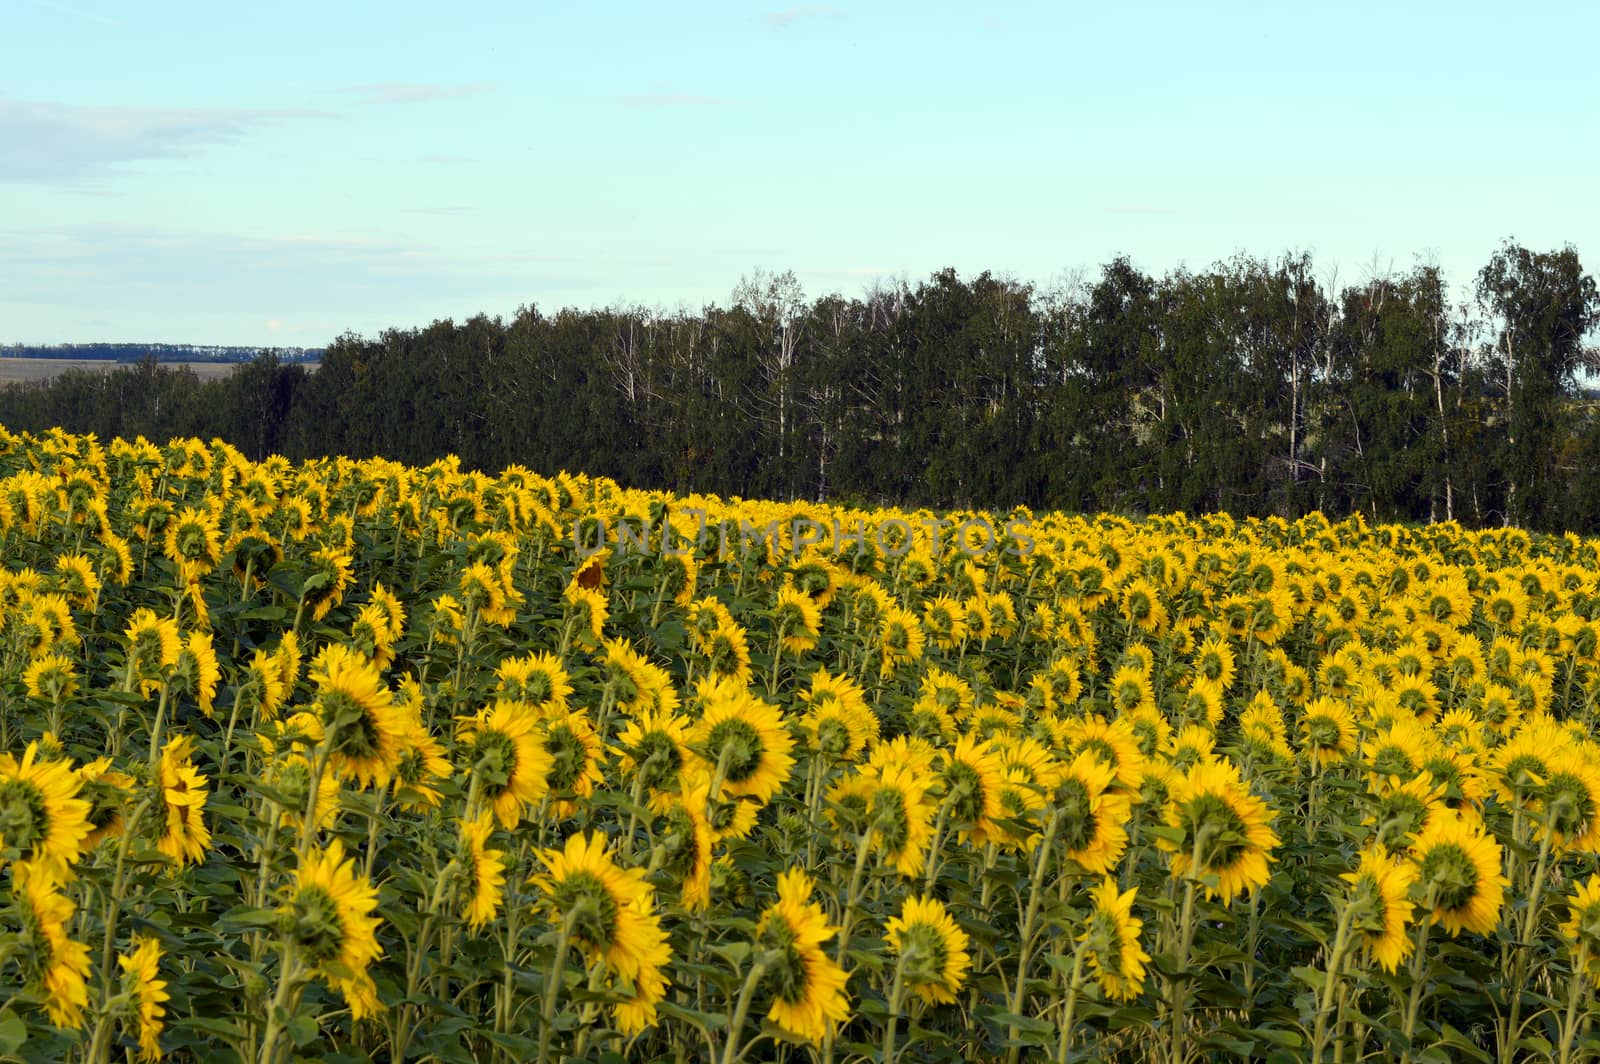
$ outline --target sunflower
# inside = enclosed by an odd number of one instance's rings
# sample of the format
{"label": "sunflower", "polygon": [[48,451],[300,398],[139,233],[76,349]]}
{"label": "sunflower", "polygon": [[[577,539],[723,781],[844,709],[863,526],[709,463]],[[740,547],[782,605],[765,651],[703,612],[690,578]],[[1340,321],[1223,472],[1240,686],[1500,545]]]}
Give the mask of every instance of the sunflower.
{"label": "sunflower", "polygon": [[182,642],[178,626],[173,619],[160,619],[149,608],[142,608],[134,613],[125,630],[128,679],[130,683],[136,679],[140,682],[141,692],[147,696],[163,682],[165,670],[177,664],[182,648]]}
{"label": "sunflower", "polygon": [[928,601],[923,608],[922,621],[928,639],[933,645],[946,649],[955,649],[968,635],[966,612],[959,601],[945,595],[940,595]]}
{"label": "sunflower", "polygon": [[566,709],[569,697],[573,692],[569,674],[560,659],[547,652],[503,659],[495,671],[497,679],[495,698],[525,702],[537,711],[554,713]]}
{"label": "sunflower", "polygon": [[240,669],[235,682],[235,706],[239,713],[239,719],[247,723],[265,724],[276,718],[285,701],[286,693],[278,663],[274,655],[259,649],[254,652],[250,662]]}
{"label": "sunflower", "polygon": [[80,845],[81,852],[88,852],[105,839],[121,833],[128,795],[137,784],[133,777],[110,768],[110,757],[102,757],[84,765],[77,772],[83,786],[81,793],[91,806],[87,818],[90,830]]}
{"label": "sunflower", "polygon": [[879,626],[878,638],[881,660],[880,673],[884,676],[892,675],[898,665],[919,660],[923,655],[927,638],[921,623],[913,613],[897,605],[890,605],[883,613]]}
{"label": "sunflower", "polygon": [[543,743],[549,758],[547,790],[558,799],[552,807],[556,817],[572,816],[580,806],[573,798],[587,798],[593,794],[595,785],[605,782],[598,764],[605,750],[585,711],[570,709],[542,719]]}
{"label": "sunflower", "polygon": [[1293,760],[1293,753],[1288,745],[1287,730],[1281,707],[1268,691],[1264,689],[1257,692],[1248,705],[1239,715],[1239,731],[1242,743],[1249,750],[1286,762]]}
{"label": "sunflower", "polygon": [[953,1004],[965,980],[971,961],[967,951],[968,936],[950,916],[941,902],[930,898],[908,897],[897,915],[885,924],[885,941],[897,960],[904,985],[921,1000],[932,1005]]}
{"label": "sunflower", "polygon": [[962,826],[958,838],[981,843],[1000,840],[1005,834],[998,822],[1003,814],[1001,795],[1004,779],[1004,765],[994,744],[969,734],[961,737],[954,747],[940,753],[943,763],[940,772],[943,781],[944,799],[953,823]]}
{"label": "sunflower", "polygon": [[163,1003],[169,1000],[166,981],[160,977],[161,948],[157,939],[136,937],[132,954],[119,955],[118,964],[122,971],[122,990],[132,1008],[134,1024],[134,1035],[140,1047],[139,1060],[147,1062],[156,1061],[162,1056],[159,1042],[165,1010]]}
{"label": "sunflower", "polygon": [[1369,781],[1369,789],[1374,799],[1372,813],[1363,820],[1363,825],[1374,827],[1374,840],[1379,846],[1393,846],[1406,841],[1425,830],[1434,818],[1449,811],[1444,801],[1446,786],[1441,783],[1435,783],[1430,773],[1424,770],[1417,775],[1405,780],[1395,776]]}
{"label": "sunflower", "polygon": [[1600,988],[1600,875],[1594,875],[1578,886],[1568,899],[1569,919],[1561,925],[1560,932],[1570,946],[1584,959],[1583,970],[1592,984]]}
{"label": "sunflower", "polygon": [[1489,935],[1497,925],[1505,887],[1510,884],[1500,872],[1502,853],[1498,842],[1479,825],[1448,814],[1437,817],[1414,841],[1410,852],[1418,868],[1418,880],[1431,906],[1430,921],[1443,925],[1453,938],[1463,930]]}
{"label": "sunflower", "polygon": [[792,586],[785,586],[779,590],[771,617],[773,629],[779,636],[783,649],[792,653],[803,653],[814,648],[818,640],[821,624],[821,611],[811,596]]}
{"label": "sunflower", "polygon": [[1405,930],[1413,912],[1410,891],[1418,876],[1417,866],[1390,853],[1381,845],[1372,845],[1362,852],[1356,870],[1339,877],[1351,885],[1348,901],[1352,928],[1359,936],[1360,943],[1385,971],[1392,973],[1411,953],[1414,943]]}
{"label": "sunflower", "polygon": [[865,826],[872,834],[872,848],[879,859],[893,865],[903,876],[916,877],[922,873],[926,864],[926,851],[932,835],[932,821],[937,808],[927,797],[932,780],[904,766],[865,771],[870,785],[866,790]]}
{"label": "sunflower", "polygon": [[809,707],[799,721],[800,728],[812,750],[833,762],[852,764],[879,734],[879,722],[876,714],[867,706],[865,694],[859,685],[846,676],[833,676],[823,667],[812,674],[809,689],[797,697]]}
{"label": "sunflower", "polygon": [[605,837],[597,832],[570,836],[562,849],[545,849],[537,855],[548,871],[529,878],[543,896],[538,904],[585,954],[590,964],[604,962],[611,971],[631,981],[644,969],[660,969],[670,960],[670,947],[653,909],[653,893],[644,869],[625,869],[617,865],[607,851]]}
{"label": "sunflower", "polygon": [[203,714],[209,717],[213,714],[215,693],[222,677],[210,633],[202,631],[192,631],[187,634],[172,673],[173,687],[193,696]]}
{"label": "sunflower", "polygon": [[1428,748],[1428,734],[1416,720],[1397,710],[1393,720],[1389,725],[1378,730],[1363,743],[1361,752],[1369,773],[1369,779],[1381,780],[1394,775],[1406,780],[1414,776],[1420,769]]}
{"label": "sunflower", "polygon": [[1069,722],[1067,735],[1072,755],[1089,752],[1112,769],[1117,787],[1136,792],[1143,777],[1144,756],[1141,752],[1133,723],[1125,716],[1107,722],[1103,717],[1095,716],[1078,721]]}
{"label": "sunflower", "polygon": [[1169,624],[1169,614],[1159,592],[1151,583],[1141,578],[1133,580],[1123,587],[1120,599],[1120,613],[1130,626],[1135,626],[1153,635],[1159,635]]}
{"label": "sunflower", "polygon": [[1224,714],[1224,688],[1215,681],[1199,678],[1193,681],[1189,688],[1179,698],[1176,714],[1178,721],[1183,724],[1200,726],[1214,732],[1221,724]]}
{"label": "sunflower", "polygon": [[281,922],[301,961],[343,995],[357,1021],[382,1009],[368,966],[382,954],[375,935],[380,919],[372,915],[378,903],[377,892],[363,875],[356,873],[354,860],[346,858],[343,842],[335,837],[324,851],[309,853],[301,859],[289,897],[279,909]]}
{"label": "sunflower", "polygon": [[162,749],[158,770],[165,824],[156,846],[161,852],[181,865],[202,860],[212,837],[204,822],[204,811],[207,800],[207,777],[199,772],[192,758],[194,737],[186,735],[171,740]]}
{"label": "sunflower", "polygon": [[551,758],[543,743],[537,716],[525,703],[499,699],[492,707],[460,722],[457,738],[462,747],[462,758],[475,776],[474,785],[479,788],[480,797],[491,806],[502,827],[512,831],[520,823],[525,807],[535,804],[546,795]]}
{"label": "sunflower", "polygon": [[1320,769],[1326,769],[1347,759],[1355,753],[1357,734],[1355,722],[1346,703],[1324,696],[1315,699],[1305,707],[1300,724],[1302,743],[1302,753]]}
{"label": "sunflower", "polygon": [[655,700],[655,690],[659,683],[652,674],[656,669],[647,659],[636,651],[623,638],[604,641],[600,665],[602,676],[600,684],[605,694],[623,713],[632,716],[649,707]]}
{"label": "sunflower", "polygon": [[703,651],[711,675],[716,679],[733,681],[742,685],[749,683],[752,675],[747,633],[743,627],[735,622],[718,627],[707,639]]}
{"label": "sunflower", "polygon": [[1220,894],[1225,904],[1241,891],[1257,889],[1269,880],[1268,863],[1279,839],[1269,826],[1271,810],[1248,790],[1235,766],[1225,761],[1198,762],[1172,785],[1165,817],[1168,826],[1178,830],[1180,838],[1158,838],[1158,847],[1172,853],[1171,873],[1175,876],[1193,876],[1203,882],[1208,896]]}
{"label": "sunflower", "polygon": [[26,691],[30,697],[57,704],[65,701],[77,692],[76,667],[72,659],[56,654],[47,654],[33,659],[23,672],[22,677]]}
{"label": "sunflower", "polygon": [[17,900],[22,930],[33,945],[34,976],[42,989],[46,1013],[53,1025],[67,1030],[81,1026],[88,998],[86,981],[89,973],[89,947],[68,937],[67,925],[75,910],[75,903],[62,892],[49,868],[39,863],[23,861],[12,865],[13,893]]}
{"label": "sunflower", "polygon": [[310,576],[307,581],[308,590],[302,592],[302,603],[311,608],[313,622],[319,622],[325,618],[329,612],[343,601],[344,595],[351,583],[352,562],[349,554],[341,549],[318,549],[311,554]]}
{"label": "sunflower", "polygon": [[78,861],[92,829],[89,819],[91,804],[78,796],[83,783],[67,761],[58,759],[38,760],[40,743],[30,742],[19,762],[11,753],[0,754],[0,852],[13,851],[49,870],[54,876],[65,877],[67,866]]}
{"label": "sunflower", "polygon": [[416,715],[408,715],[403,728],[399,754],[393,774],[394,792],[400,807],[412,810],[437,807],[442,797],[436,785],[453,775],[454,769],[447,757],[443,745],[430,734]]}
{"label": "sunflower", "polygon": [[1548,717],[1541,715],[1527,718],[1508,741],[1492,752],[1489,759],[1490,778],[1495,790],[1502,801],[1528,806],[1539,801],[1545,783],[1552,771],[1552,759],[1573,746],[1572,737],[1559,723]]}
{"label": "sunflower", "polygon": [[1120,858],[1129,840],[1125,826],[1131,818],[1131,800],[1128,794],[1115,790],[1115,771],[1093,752],[1085,750],[1067,768],[1053,796],[1052,808],[1057,819],[1057,834],[1069,858],[1091,874],[1108,873]]}
{"label": "sunflower", "polygon": [[713,829],[706,817],[708,780],[702,778],[697,782],[686,782],[681,796],[669,800],[664,813],[666,823],[655,835],[664,852],[663,868],[671,880],[680,884],[680,900],[685,910],[692,912],[702,911],[709,905],[711,880]]}
{"label": "sunflower", "polygon": [[62,554],[56,558],[55,589],[80,608],[89,609],[95,603],[101,584],[91,561],[82,554]]}
{"label": "sunflower", "polygon": [[179,515],[167,523],[164,546],[165,555],[178,567],[182,580],[193,581],[210,572],[221,559],[221,546],[216,515],[186,507]]}
{"label": "sunflower", "polygon": [[494,917],[503,902],[505,858],[503,851],[488,848],[487,843],[494,829],[494,819],[487,809],[473,820],[461,822],[461,834],[457,857],[463,871],[462,915],[474,932]]}
{"label": "sunflower", "polygon": [[399,761],[404,733],[404,720],[376,667],[355,650],[335,643],[326,647],[313,662],[310,675],[319,690],[311,710],[322,722],[331,765],[340,775],[353,777],[363,786],[387,786]]}
{"label": "sunflower", "polygon": [[773,1000],[767,1018],[792,1035],[810,1042],[821,1042],[835,1026],[848,1020],[850,1012],[845,971],[822,950],[822,943],[833,937],[839,929],[828,924],[823,908],[810,900],[813,882],[803,870],[792,869],[778,877],[778,901],[765,910],[756,929],[755,946],[765,965],[760,985],[770,991]]}
{"label": "sunflower", "polygon": [[1569,745],[1550,758],[1538,804],[1540,833],[1549,832],[1558,847],[1586,853],[1600,852],[1600,768],[1596,764],[1594,751]]}
{"label": "sunflower", "polygon": [[748,796],[765,805],[784,784],[793,766],[793,740],[779,708],[752,695],[743,684],[730,679],[701,681],[697,693],[704,707],[702,717],[689,734],[697,753],[721,781],[720,793],[735,797]]}
{"label": "sunflower", "polygon": [[1115,671],[1110,681],[1108,694],[1112,707],[1119,713],[1126,713],[1143,706],[1155,707],[1155,697],[1148,671],[1136,665],[1122,665]]}
{"label": "sunflower", "polygon": [[579,645],[587,647],[597,647],[602,641],[604,624],[609,615],[609,607],[605,594],[575,582],[569,584],[564,592],[566,625],[577,634]]}
{"label": "sunflower", "polygon": [[1091,908],[1083,930],[1077,940],[1086,951],[1095,977],[1103,994],[1115,1000],[1132,1000],[1141,993],[1146,971],[1145,964],[1151,959],[1141,946],[1139,938],[1144,923],[1132,915],[1132,907],[1137,895],[1137,887],[1119,893],[1115,879],[1108,875],[1090,891]]}

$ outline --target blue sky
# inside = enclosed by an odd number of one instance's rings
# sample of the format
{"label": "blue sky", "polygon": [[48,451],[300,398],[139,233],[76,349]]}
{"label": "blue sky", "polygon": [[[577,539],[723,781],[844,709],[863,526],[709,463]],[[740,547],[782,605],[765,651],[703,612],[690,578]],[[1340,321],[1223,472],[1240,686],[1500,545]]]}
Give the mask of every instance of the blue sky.
{"label": "blue sky", "polygon": [[1149,272],[1303,248],[1344,284],[1426,257],[1441,264],[1460,292],[1506,235],[1542,250],[1569,243],[1600,269],[1600,90],[1593,75],[1600,6],[1589,2],[1085,3],[594,4],[341,2],[257,4],[0,0],[0,342],[144,340],[303,345],[451,316],[624,303],[668,308],[724,301],[743,273],[794,269],[810,297],[953,266],[967,275],[986,269],[1044,285],[1125,252]]}

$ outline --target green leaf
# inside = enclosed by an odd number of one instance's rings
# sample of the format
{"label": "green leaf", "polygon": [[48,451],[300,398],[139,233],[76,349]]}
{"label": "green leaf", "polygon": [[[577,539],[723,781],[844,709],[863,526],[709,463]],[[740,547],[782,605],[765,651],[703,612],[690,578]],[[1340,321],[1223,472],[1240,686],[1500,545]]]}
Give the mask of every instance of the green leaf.
{"label": "green leaf", "polygon": [[7,1009],[0,1012],[0,1055],[13,1055],[27,1041],[27,1029],[25,1023],[12,1011]]}

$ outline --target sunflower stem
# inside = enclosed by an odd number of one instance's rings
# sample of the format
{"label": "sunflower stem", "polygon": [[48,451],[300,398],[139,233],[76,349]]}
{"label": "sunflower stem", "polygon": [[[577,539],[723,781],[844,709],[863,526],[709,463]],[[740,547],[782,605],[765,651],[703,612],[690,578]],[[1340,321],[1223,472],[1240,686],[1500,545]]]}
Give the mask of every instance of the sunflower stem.
{"label": "sunflower stem", "polygon": [[1340,965],[1347,946],[1354,908],[1351,904],[1346,903],[1340,915],[1333,944],[1330,951],[1321,999],[1315,1020],[1312,1044],[1312,1064],[1321,1064],[1326,1046],[1328,1034],[1326,1027],[1328,1018],[1334,1007],[1333,1001],[1338,982]]}
{"label": "sunflower stem", "polygon": [[[1410,1048],[1420,1010],[1424,985],[1426,947],[1432,922],[1431,918],[1425,917],[1419,921],[1415,948],[1410,967],[1411,985],[1402,1031],[1407,1043],[1406,1061],[1414,1058]],[[1431,889],[1425,908],[1431,912],[1436,905]]]}
{"label": "sunflower stem", "polygon": [[882,1064],[893,1064],[896,1052],[897,1021],[902,1004],[904,959],[903,954],[897,959],[888,1002],[888,1013],[882,1051]]}
{"label": "sunflower stem", "polygon": [[1068,987],[1056,1058],[1057,1064],[1066,1064],[1071,1047],[1075,1013],[1079,993],[1083,985],[1083,970],[1086,951],[1086,943],[1080,943],[1074,952],[1074,960]]}
{"label": "sunflower stem", "polygon": [[848,946],[861,886],[870,849],[869,845],[875,830],[870,826],[863,830],[858,845],[856,861],[847,893],[845,906],[842,915],[835,961],[842,966]]}
{"label": "sunflower stem", "polygon": [[268,1010],[267,1019],[259,1054],[259,1064],[272,1064],[276,1057],[276,1044],[282,1026],[278,1018],[288,1007],[291,988],[298,974],[295,970],[297,958],[294,943],[286,935],[283,940],[283,948],[278,987]]}
{"label": "sunflower stem", "polygon": [[1544,826],[1537,865],[1529,886],[1528,902],[1513,964],[1513,976],[1509,986],[1512,997],[1505,1038],[1503,1045],[1509,1048],[1517,1042],[1522,1008],[1524,983],[1527,971],[1529,953],[1537,926],[1545,881],[1547,877],[1554,833],[1548,821]]}
{"label": "sunflower stem", "polygon": [[1559,1064],[1569,1064],[1572,1059],[1572,1047],[1576,1033],[1577,1012],[1587,986],[1588,947],[1586,943],[1580,943],[1577,958],[1569,979],[1568,998],[1563,1021],[1561,1025],[1561,1038],[1559,1050]]}
{"label": "sunflower stem", "polygon": [[[1034,925],[1042,904],[1045,873],[1059,827],[1059,810],[1052,809],[1043,838],[1035,856],[1028,901],[1019,933],[1019,951],[1016,979],[1010,1011],[1020,1016],[1026,997],[1027,974],[1032,952]],[[1008,1040],[1012,1043],[1007,1055],[1008,1064],[1016,1064],[1020,1057],[1021,1045],[1016,1043],[1021,1031],[1013,1022],[1008,1029]]]}
{"label": "sunflower stem", "polygon": [[578,903],[567,915],[563,922],[550,972],[546,984],[541,1016],[541,1025],[537,1056],[538,1064],[544,1064],[548,1059],[549,1044],[553,1028],[560,988],[564,979],[567,955],[570,947],[573,930],[585,906]]}
{"label": "sunflower stem", "polygon": [[[153,800],[147,796],[125,821],[120,839],[111,887],[106,899],[101,965],[102,987],[102,1009],[93,1040],[99,1046],[103,1028],[110,1024],[109,1005],[112,995],[113,961],[115,949],[115,934],[123,896],[126,861],[130,840]],[[97,1061],[101,1058],[92,1054],[88,1059]]]}
{"label": "sunflower stem", "polygon": [[766,961],[764,957],[755,961],[742,986],[730,1026],[722,1058],[722,1064],[733,1064],[740,1059],[739,1045],[740,1037],[756,989],[766,968]]}

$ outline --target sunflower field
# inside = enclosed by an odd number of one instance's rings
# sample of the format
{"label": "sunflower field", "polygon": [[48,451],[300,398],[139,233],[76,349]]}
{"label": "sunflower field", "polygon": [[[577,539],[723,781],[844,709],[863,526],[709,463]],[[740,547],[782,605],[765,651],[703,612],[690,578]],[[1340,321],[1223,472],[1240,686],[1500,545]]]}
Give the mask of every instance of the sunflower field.
{"label": "sunflower field", "polygon": [[1600,971],[1600,541],[1496,530],[1204,517],[873,511],[628,490],[602,479],[346,460],[250,462],[229,445],[0,432],[0,1057],[25,1060],[649,1061],[1597,1060]]}

